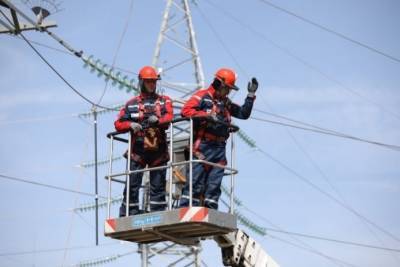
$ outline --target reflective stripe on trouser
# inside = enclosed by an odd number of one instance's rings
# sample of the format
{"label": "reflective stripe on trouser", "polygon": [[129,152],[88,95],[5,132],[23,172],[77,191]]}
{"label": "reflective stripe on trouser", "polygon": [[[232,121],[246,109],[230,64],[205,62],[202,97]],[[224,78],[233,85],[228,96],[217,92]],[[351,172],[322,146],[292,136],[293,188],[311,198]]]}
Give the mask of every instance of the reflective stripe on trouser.
{"label": "reflective stripe on trouser", "polygon": [[[166,207],[165,191],[166,179],[165,181],[166,173],[166,169],[163,170],[150,171],[150,207],[151,211],[155,211],[164,210]],[[130,175],[129,202],[129,215],[136,215],[139,211],[139,191],[142,183],[143,171],[138,173],[134,173]],[[122,204],[120,208],[120,217],[125,216],[126,212],[126,185],[123,194],[123,200]],[[131,164],[131,171],[138,170],[143,168],[138,162],[132,161]]]}
{"label": "reflective stripe on trouser", "polygon": [[[193,187],[192,191],[193,193],[192,198],[193,196],[192,206],[198,206],[202,203],[199,201],[202,195],[204,198],[204,206],[213,209],[218,209],[218,201],[221,194],[221,184],[224,172],[224,169],[213,167],[200,163],[193,163],[193,176],[192,181]],[[202,141],[199,147],[199,151],[205,156],[204,160],[224,165],[226,164],[225,147],[225,143],[209,142]],[[180,207],[184,207],[189,206],[189,168],[187,168],[186,177],[187,177],[185,185],[182,192],[182,197],[180,203]]]}
{"label": "reflective stripe on trouser", "polygon": [[[182,207],[184,207],[189,205],[189,195],[183,195],[181,196],[180,205]],[[194,198],[193,196],[192,201],[192,206],[200,206],[201,202],[200,204],[200,199],[198,198]]]}

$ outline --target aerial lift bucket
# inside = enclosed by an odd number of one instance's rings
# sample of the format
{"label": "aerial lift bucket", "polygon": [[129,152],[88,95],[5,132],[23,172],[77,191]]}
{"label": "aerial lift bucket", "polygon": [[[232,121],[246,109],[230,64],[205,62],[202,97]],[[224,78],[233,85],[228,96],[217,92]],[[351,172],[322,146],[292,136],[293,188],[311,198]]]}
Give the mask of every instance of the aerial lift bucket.
{"label": "aerial lift bucket", "polygon": [[[233,196],[234,176],[237,172],[233,167],[231,161],[231,166],[225,166],[203,160],[193,159],[192,155],[193,139],[193,119],[183,118],[172,120],[169,130],[169,146],[170,160],[167,165],[133,171],[129,170],[130,154],[130,138],[126,139],[119,137],[120,133],[111,133],[107,135],[110,139],[110,157],[108,181],[108,209],[104,235],[116,239],[140,243],[147,243],[169,241],[185,245],[193,245],[199,242],[200,239],[228,234],[237,230],[237,219],[233,212]],[[146,213],[116,218],[112,218],[110,214],[111,204],[111,186],[112,182],[126,183],[129,188],[129,179],[124,180],[120,180],[116,177],[122,176],[129,177],[129,174],[137,172],[143,172],[160,169],[165,168],[169,170],[169,179],[166,191],[168,195],[168,209],[165,211]],[[231,176],[231,198],[229,212],[224,212],[203,207],[198,207],[192,206],[192,195],[189,200],[190,204],[189,207],[173,209],[173,200],[179,197],[179,193],[173,194],[173,186],[177,192],[184,179],[188,178],[191,186],[192,174],[191,167],[194,162],[210,165],[214,167],[225,169],[225,175]],[[122,173],[112,174],[113,141],[117,141],[128,143],[128,162],[126,171]],[[189,133],[177,124],[189,121]],[[174,128],[180,129],[180,133],[186,133],[183,138],[174,133]],[[183,156],[185,147],[189,147],[189,158],[187,159]],[[189,168],[189,177],[185,177],[185,168]],[[232,132],[237,131],[238,127],[230,125]],[[233,139],[231,137],[232,153],[234,153]],[[128,195],[126,199],[130,199]]]}

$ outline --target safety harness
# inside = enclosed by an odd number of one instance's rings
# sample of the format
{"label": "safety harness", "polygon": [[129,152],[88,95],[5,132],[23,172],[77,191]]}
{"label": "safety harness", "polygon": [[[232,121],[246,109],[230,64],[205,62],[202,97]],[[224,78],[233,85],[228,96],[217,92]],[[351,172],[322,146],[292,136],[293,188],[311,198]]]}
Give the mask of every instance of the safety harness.
{"label": "safety harness", "polygon": [[[159,165],[169,160],[169,156],[167,150],[163,151],[160,151],[161,146],[166,146],[166,138],[165,131],[159,127],[152,127],[146,124],[147,119],[152,115],[154,115],[160,118],[167,112],[166,107],[166,99],[163,97],[157,94],[155,98],[145,98],[141,95],[134,98],[126,107],[126,112],[129,118],[135,120],[142,125],[144,129],[136,133],[134,138],[132,138],[131,148],[131,158],[143,166],[147,164],[151,167]],[[143,139],[143,148],[144,156],[134,152],[134,148],[138,140],[139,139]],[[147,152],[158,154],[157,157],[148,162],[146,155]],[[162,152],[160,154],[156,152]]]}
{"label": "safety harness", "polygon": [[[194,139],[193,148],[193,153],[196,157],[200,159],[204,159],[205,157],[201,152],[199,148],[202,141],[208,141],[221,143],[225,142],[229,136],[219,136],[214,134],[207,131],[208,126],[214,122],[209,122],[205,121],[200,124],[199,128],[196,132]],[[229,124],[231,121],[231,115],[227,106],[227,102],[223,103],[213,98],[210,92],[204,96],[209,96],[212,102],[212,106],[210,110],[206,110],[213,114],[220,115],[222,114],[225,122]],[[212,166],[205,164],[205,168],[208,169]],[[222,162],[217,162],[220,164],[225,165],[226,161]],[[199,101],[202,101],[206,98],[204,97]],[[223,108],[220,107],[223,106]]]}

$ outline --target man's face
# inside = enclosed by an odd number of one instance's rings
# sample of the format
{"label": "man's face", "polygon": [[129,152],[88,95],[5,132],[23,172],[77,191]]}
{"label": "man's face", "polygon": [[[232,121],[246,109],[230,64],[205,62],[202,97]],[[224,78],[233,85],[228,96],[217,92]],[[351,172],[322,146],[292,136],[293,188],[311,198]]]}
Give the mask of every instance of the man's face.
{"label": "man's face", "polygon": [[231,88],[225,85],[221,85],[221,87],[216,91],[218,96],[223,98],[227,96],[230,93],[231,89]]}
{"label": "man's face", "polygon": [[144,79],[143,82],[145,88],[148,93],[154,93],[156,89],[156,86],[157,80],[149,79]]}

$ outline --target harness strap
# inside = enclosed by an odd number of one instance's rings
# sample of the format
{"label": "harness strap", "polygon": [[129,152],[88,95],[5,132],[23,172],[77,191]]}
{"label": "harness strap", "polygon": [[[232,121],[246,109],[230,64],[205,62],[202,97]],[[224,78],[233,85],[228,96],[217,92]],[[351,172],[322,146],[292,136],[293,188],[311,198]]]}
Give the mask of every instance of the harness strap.
{"label": "harness strap", "polygon": [[161,107],[160,98],[159,95],[155,103],[156,106],[155,107],[156,116],[159,118],[161,117]]}
{"label": "harness strap", "polygon": [[205,133],[205,129],[204,127],[202,128],[197,131],[196,138],[193,144],[193,151],[195,152],[199,151],[200,144],[202,140]]}
{"label": "harness strap", "polygon": [[213,134],[205,132],[203,136],[203,140],[204,139],[208,141],[223,142],[227,141],[226,140],[226,138],[222,136],[217,136]]}

